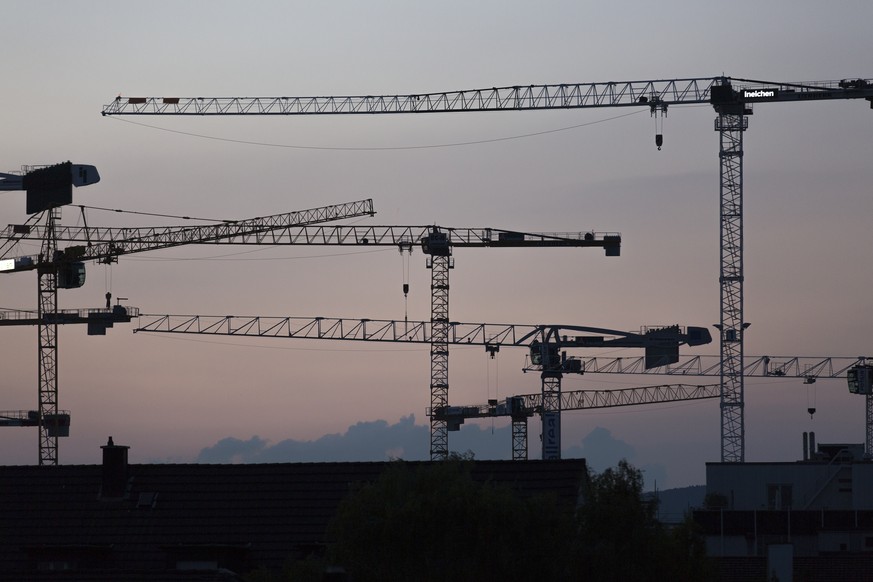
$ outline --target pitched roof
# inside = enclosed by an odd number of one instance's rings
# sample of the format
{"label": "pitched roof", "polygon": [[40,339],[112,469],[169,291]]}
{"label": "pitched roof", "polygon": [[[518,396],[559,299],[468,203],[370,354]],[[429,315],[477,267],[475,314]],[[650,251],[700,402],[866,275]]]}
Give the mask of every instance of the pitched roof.
{"label": "pitched roof", "polygon": [[[34,466],[0,466],[0,513],[5,527],[0,528],[0,572],[33,570],[36,564],[63,566],[65,561],[75,561],[80,567],[97,566],[151,572],[157,567],[174,569],[181,561],[190,566],[206,564],[222,555],[223,564],[238,572],[260,566],[279,568],[291,557],[302,557],[325,541],[325,531],[339,503],[354,484],[375,480],[389,463],[378,462],[223,465],[187,464],[128,464],[123,498],[101,498],[102,465]],[[508,484],[524,496],[549,490],[574,506],[585,471],[584,459],[553,461],[475,461],[471,474],[477,480]]]}

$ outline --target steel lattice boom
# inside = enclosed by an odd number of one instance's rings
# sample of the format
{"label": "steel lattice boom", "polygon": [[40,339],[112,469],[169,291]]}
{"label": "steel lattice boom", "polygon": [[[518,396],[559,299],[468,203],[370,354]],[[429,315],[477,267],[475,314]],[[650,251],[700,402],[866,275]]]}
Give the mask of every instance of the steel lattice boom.
{"label": "steel lattice boom", "polygon": [[558,404],[548,404],[544,393],[508,397],[504,401],[493,400],[486,404],[467,406],[444,406],[427,410],[429,415],[445,422],[451,430],[458,430],[466,419],[477,418],[512,417],[512,460],[527,460],[528,456],[527,419],[535,414],[542,414],[554,406],[563,411],[629,406],[716,398],[720,396],[720,384],[699,385],[679,384],[677,385],[662,385],[604,390],[578,390],[560,393]]}
{"label": "steel lattice boom", "polygon": [[[94,260],[109,262],[122,255],[192,244],[222,244],[245,245],[290,244],[307,225],[344,219],[375,215],[372,199],[358,201],[263,217],[198,226],[180,226],[128,228],[69,226],[54,226],[54,240],[86,243],[87,245],[64,248],[64,257],[69,260],[82,261]],[[0,238],[33,239],[45,239],[50,226],[22,228],[11,224],[0,234]],[[36,268],[42,262],[40,256],[14,258],[14,265],[0,263],[0,272],[28,270]]]}
{"label": "steel lattice boom", "polygon": [[[93,243],[112,242],[123,240],[164,240],[169,244],[178,241],[180,245],[191,240],[205,241],[216,240],[240,240],[232,244],[243,244],[251,238],[266,232],[279,232],[288,227],[322,223],[342,219],[375,215],[372,198],[356,201],[261,217],[239,220],[225,220],[220,223],[196,226],[126,227],[111,227],[55,225],[55,236],[58,241],[85,241]],[[10,225],[0,233],[0,239],[44,239],[46,227],[36,225],[32,226]]]}
{"label": "steel lattice boom", "polygon": [[[742,360],[742,372],[745,377],[798,378],[813,380],[817,378],[844,378],[849,370],[872,359],[871,357],[828,357],[768,356],[744,356]],[[699,377],[710,376],[721,376],[721,357],[713,355],[682,356],[678,362],[654,368],[646,369],[644,357],[621,357],[617,358],[597,357],[579,357],[581,370],[585,373],[624,374],[652,374]],[[542,366],[529,365],[524,368],[528,371],[539,371]]]}
{"label": "steel lattice boom", "polygon": [[532,342],[543,340],[544,335],[558,331],[565,333],[574,331],[581,334],[573,337],[565,337],[564,346],[590,348],[601,346],[612,347],[625,347],[626,338],[643,337],[639,334],[595,327],[554,324],[509,324],[446,322],[444,330],[436,330],[434,321],[413,321],[316,317],[215,316],[196,315],[142,314],[135,332],[186,333],[209,335],[245,336],[354,341],[375,341],[407,343],[432,343],[436,335],[447,344],[529,348]]}
{"label": "steel lattice boom", "polygon": [[[368,114],[563,109],[634,106],[643,107],[710,103],[712,85],[732,84],[736,89],[751,92],[776,89],[779,101],[796,101],[830,99],[865,98],[873,94],[865,89],[873,84],[873,80],[854,80],[858,87],[843,87],[845,81],[834,81],[803,83],[783,83],[721,77],[700,77],[681,79],[539,85],[523,85],[443,92],[397,95],[276,97],[117,97],[102,109],[103,116],[118,115],[309,115]],[[773,100],[760,96],[744,98],[750,102]]]}
{"label": "steel lattice boom", "polygon": [[[147,241],[171,246],[196,237],[198,241],[240,245],[349,245],[398,246],[402,243],[420,244],[436,228],[447,235],[448,245],[460,247],[602,247],[613,253],[619,253],[621,235],[614,232],[581,232],[531,233],[489,228],[457,228],[428,225],[415,226],[329,225],[272,224],[275,218],[289,218],[289,213],[261,219],[253,219],[225,224],[194,227],[109,228],[103,227],[57,227],[57,241],[141,244]],[[43,239],[45,232],[44,227],[33,227],[14,235],[21,239]],[[12,237],[17,225],[10,225],[0,234],[0,238]],[[247,228],[236,227],[242,222],[250,223]],[[343,217],[362,216],[373,212],[366,212]]]}

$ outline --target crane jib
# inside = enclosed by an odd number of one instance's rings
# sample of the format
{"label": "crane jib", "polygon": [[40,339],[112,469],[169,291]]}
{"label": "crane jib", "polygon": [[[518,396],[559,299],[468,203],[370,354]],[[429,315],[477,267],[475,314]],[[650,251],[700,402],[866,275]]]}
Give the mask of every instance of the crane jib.
{"label": "crane jib", "polygon": [[792,101],[863,98],[870,99],[873,107],[873,80],[863,78],[797,83],[762,81],[720,76],[714,77],[591,83],[536,85],[521,85],[446,92],[396,95],[239,97],[117,97],[103,108],[102,115],[330,115],[559,109],[636,106],[662,110],[671,105],[715,103],[713,88],[730,86],[735,100],[745,102],[768,101]]}

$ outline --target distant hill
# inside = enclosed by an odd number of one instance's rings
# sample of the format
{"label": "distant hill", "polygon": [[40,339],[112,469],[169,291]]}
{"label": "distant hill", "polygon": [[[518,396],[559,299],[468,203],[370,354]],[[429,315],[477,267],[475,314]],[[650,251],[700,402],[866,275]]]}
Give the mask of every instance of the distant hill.
{"label": "distant hill", "polygon": [[[657,492],[659,503],[658,515],[660,520],[665,523],[676,523],[681,521],[686,513],[692,509],[702,507],[706,489],[705,485],[683,487],[663,490]],[[647,495],[654,495],[654,492],[648,492]]]}

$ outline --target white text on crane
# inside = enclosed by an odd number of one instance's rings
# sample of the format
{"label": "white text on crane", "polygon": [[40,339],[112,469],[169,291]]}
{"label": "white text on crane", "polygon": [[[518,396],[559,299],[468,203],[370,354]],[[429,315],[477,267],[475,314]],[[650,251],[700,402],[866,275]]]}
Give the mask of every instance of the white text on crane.
{"label": "white text on crane", "polygon": [[767,88],[765,89],[758,89],[754,90],[746,89],[743,90],[743,98],[747,100],[750,99],[774,99],[778,97],[778,89]]}

